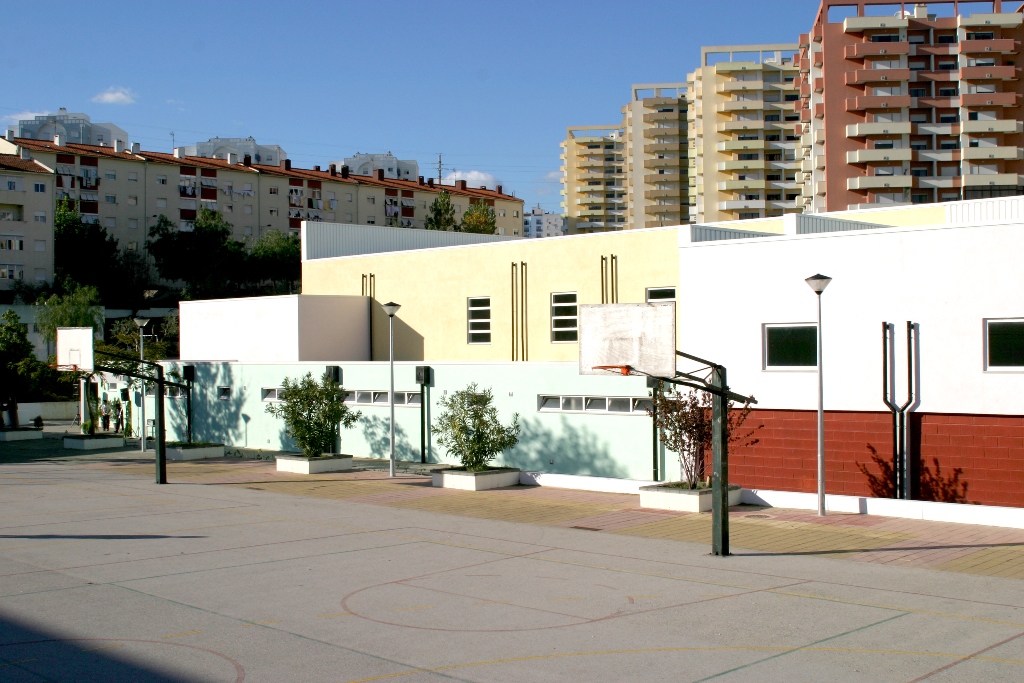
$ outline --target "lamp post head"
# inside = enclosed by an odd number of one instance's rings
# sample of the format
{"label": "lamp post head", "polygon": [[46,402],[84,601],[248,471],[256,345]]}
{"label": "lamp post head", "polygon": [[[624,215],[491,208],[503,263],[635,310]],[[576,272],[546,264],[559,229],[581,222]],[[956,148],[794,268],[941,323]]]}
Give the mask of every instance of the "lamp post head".
{"label": "lamp post head", "polygon": [[389,317],[393,317],[398,311],[402,307],[398,304],[393,302],[389,302],[382,305],[383,309]]}
{"label": "lamp post head", "polygon": [[817,274],[805,279],[806,282],[816,294],[820,295],[825,289],[831,281],[830,277],[819,274]]}
{"label": "lamp post head", "polygon": [[150,321],[148,318],[136,317],[138,318],[134,318],[134,322],[139,329],[146,327]]}

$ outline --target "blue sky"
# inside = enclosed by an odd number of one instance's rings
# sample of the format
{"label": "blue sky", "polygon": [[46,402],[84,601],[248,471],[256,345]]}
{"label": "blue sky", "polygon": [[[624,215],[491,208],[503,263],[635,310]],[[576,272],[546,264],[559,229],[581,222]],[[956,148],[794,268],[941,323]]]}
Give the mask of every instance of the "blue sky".
{"label": "blue sky", "polygon": [[361,152],[391,151],[400,158],[416,158],[424,175],[436,174],[437,152],[443,153],[445,170],[488,172],[528,203],[559,212],[559,144],[568,125],[617,123],[633,83],[682,80],[698,64],[700,45],[793,42],[812,26],[817,0],[694,2],[409,2],[392,0],[384,2],[139,2],[55,3],[43,11],[7,11],[0,53],[5,69],[0,111],[4,126],[23,112],[51,112],[62,106],[123,127],[144,149],[170,151],[172,130],[179,145],[219,136],[253,136],[261,143],[282,145],[296,165],[310,167]]}

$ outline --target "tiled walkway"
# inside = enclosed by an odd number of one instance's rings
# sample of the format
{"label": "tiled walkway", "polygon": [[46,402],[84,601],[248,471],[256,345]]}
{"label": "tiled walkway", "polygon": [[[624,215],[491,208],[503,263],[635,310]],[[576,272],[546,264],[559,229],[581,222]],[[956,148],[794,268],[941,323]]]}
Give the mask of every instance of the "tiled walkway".
{"label": "tiled walkway", "polygon": [[[431,487],[429,477],[405,473],[394,479],[379,471],[313,475],[278,474],[270,461],[220,460],[168,464],[169,479],[199,484],[242,486],[250,489],[497,520],[565,527],[644,537],[710,543],[711,516],[640,509],[638,495],[597,493],[544,487],[519,487],[472,493]],[[784,555],[814,555],[863,562],[934,569],[953,572],[1024,579],[1024,530],[836,513],[823,518],[804,511],[741,506],[730,511],[731,545],[736,554],[748,551]],[[152,476],[152,464],[106,462],[86,466],[113,468],[125,473]]]}

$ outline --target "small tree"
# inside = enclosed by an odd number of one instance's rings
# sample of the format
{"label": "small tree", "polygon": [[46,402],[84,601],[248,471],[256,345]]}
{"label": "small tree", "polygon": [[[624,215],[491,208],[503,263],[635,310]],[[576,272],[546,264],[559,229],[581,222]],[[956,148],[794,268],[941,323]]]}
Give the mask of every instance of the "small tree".
{"label": "small tree", "polygon": [[65,199],[57,203],[54,214],[54,253],[55,283],[68,279],[77,283],[94,285],[103,301],[107,302],[117,294],[121,287],[120,256],[117,240],[108,234],[105,228],[95,223],[84,223],[73,203]]}
{"label": "small tree", "polygon": [[438,443],[456,455],[467,471],[482,471],[488,469],[488,464],[498,454],[515,446],[518,441],[520,430],[518,413],[513,414],[511,423],[507,426],[501,425],[496,409],[493,404],[493,394],[490,388],[480,392],[477,383],[472,383],[464,389],[454,392],[440,399],[439,403],[443,411],[432,428],[437,437]]}
{"label": "small tree", "polygon": [[[670,392],[653,392],[653,411],[648,409],[648,414],[655,418],[659,431],[659,438],[666,448],[677,454],[682,480],[693,490],[704,477],[706,457],[712,446],[713,432],[712,407],[713,397],[710,393],[693,389],[683,395],[677,389]],[[741,409],[733,410],[733,403],[729,401],[728,408],[727,432],[729,444],[741,442],[744,447],[756,444],[760,440],[751,438],[760,426],[740,434],[741,428],[751,413],[749,402]]]}
{"label": "small tree", "polygon": [[450,193],[442,190],[431,204],[430,212],[425,221],[425,228],[429,230],[441,230],[450,231],[457,230],[458,226],[455,217],[455,211],[451,201]]}
{"label": "small tree", "polygon": [[19,316],[12,310],[6,310],[0,318],[0,369],[0,426],[3,426],[2,413],[6,408],[10,421],[10,426],[15,428],[19,426],[17,406],[19,395],[25,390],[25,382],[21,367],[22,362],[31,357],[33,348],[27,337],[25,326],[20,323]]}
{"label": "small tree", "polygon": [[496,217],[494,209],[481,200],[474,203],[472,203],[464,214],[461,226],[463,232],[489,235],[496,234],[497,230],[496,223]]}
{"label": "small tree", "polygon": [[149,232],[148,250],[161,277],[167,280],[184,282],[183,296],[188,299],[218,298],[235,294],[241,281],[245,279],[244,267],[246,252],[243,242],[232,238],[232,225],[218,212],[201,207],[190,231],[180,231],[178,227],[163,215],[159,216],[156,224]]}
{"label": "small tree", "polygon": [[249,269],[260,274],[272,284],[269,293],[278,294],[279,284],[283,285],[282,290],[289,294],[293,292],[301,278],[301,247],[299,235],[287,235],[279,230],[270,230],[253,242],[249,254]]}
{"label": "small tree", "polygon": [[352,427],[361,416],[361,412],[354,412],[344,402],[346,391],[334,382],[329,374],[325,373],[318,384],[310,372],[295,382],[286,377],[282,383],[283,389],[279,394],[280,402],[267,404],[266,412],[284,420],[287,432],[308,457],[316,457],[333,450],[339,424],[346,429]]}
{"label": "small tree", "polygon": [[96,331],[102,331],[104,323],[104,315],[99,303],[98,291],[92,287],[76,287],[64,295],[54,294],[44,300],[36,300],[36,320],[44,339],[52,344],[56,339],[56,328],[61,327],[92,327]]}

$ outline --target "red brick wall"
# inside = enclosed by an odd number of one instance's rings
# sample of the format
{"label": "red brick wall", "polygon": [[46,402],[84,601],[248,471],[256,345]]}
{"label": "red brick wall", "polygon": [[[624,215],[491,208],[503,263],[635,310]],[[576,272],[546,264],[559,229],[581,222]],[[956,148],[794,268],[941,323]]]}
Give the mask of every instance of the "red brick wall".
{"label": "red brick wall", "polygon": [[[912,413],[908,432],[914,469],[911,475],[914,497],[931,500],[957,500],[983,504],[1024,507],[1024,416],[994,416]],[[751,488],[811,492],[816,491],[816,415],[815,411],[753,410],[741,432],[758,427],[753,437],[760,441],[751,447],[734,445],[730,450],[730,481]],[[889,494],[890,478],[872,458],[881,458],[884,467],[892,462],[892,418],[889,412],[827,411],[825,417],[826,455],[826,489],[828,493],[865,496]]]}

